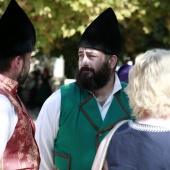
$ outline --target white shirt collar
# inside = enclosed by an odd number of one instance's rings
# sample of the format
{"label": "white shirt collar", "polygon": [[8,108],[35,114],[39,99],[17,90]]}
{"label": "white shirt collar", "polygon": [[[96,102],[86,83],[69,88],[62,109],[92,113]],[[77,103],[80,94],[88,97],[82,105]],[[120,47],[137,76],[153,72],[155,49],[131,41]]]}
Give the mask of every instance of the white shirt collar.
{"label": "white shirt collar", "polygon": [[97,102],[99,109],[101,113],[102,120],[104,120],[108,110],[112,101],[114,97],[114,94],[120,90],[121,88],[122,90],[122,87],[119,79],[116,73],[115,76],[115,82],[112,92],[108,98],[103,106],[100,105],[98,101]]}
{"label": "white shirt collar", "polygon": [[119,79],[117,74],[115,72],[115,82],[112,93],[111,94],[113,95],[121,89],[122,89],[122,87]]}

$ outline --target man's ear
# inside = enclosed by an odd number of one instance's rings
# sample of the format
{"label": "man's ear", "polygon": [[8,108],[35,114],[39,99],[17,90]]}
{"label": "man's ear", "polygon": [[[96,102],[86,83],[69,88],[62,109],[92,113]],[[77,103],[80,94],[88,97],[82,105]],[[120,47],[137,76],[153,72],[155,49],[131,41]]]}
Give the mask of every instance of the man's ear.
{"label": "man's ear", "polygon": [[111,69],[112,67],[112,69],[116,66],[117,62],[117,56],[116,55],[112,55],[109,60],[109,65]]}
{"label": "man's ear", "polygon": [[15,69],[20,69],[22,66],[23,61],[21,57],[22,56],[18,56],[14,57],[14,59],[12,61],[12,62],[11,66]]}

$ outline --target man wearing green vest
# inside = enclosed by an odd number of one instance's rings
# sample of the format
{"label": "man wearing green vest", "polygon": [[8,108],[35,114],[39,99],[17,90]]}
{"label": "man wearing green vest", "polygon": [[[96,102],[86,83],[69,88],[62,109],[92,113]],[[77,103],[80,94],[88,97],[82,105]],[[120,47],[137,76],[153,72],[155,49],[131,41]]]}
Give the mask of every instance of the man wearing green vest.
{"label": "man wearing green vest", "polygon": [[47,99],[42,108],[36,122],[36,138],[40,149],[41,159],[41,163],[40,170],[51,170],[55,169],[64,170],[90,170],[97,150],[100,143],[109,131],[114,127],[116,123],[122,120],[131,118],[131,111],[128,104],[128,99],[124,91],[126,84],[120,81],[115,71],[115,69],[121,50],[121,35],[120,33],[117,19],[112,9],[108,8],[95,19],[87,28],[81,37],[78,46],[78,64],[79,70],[76,77],[76,81],[77,82],[62,86]]}

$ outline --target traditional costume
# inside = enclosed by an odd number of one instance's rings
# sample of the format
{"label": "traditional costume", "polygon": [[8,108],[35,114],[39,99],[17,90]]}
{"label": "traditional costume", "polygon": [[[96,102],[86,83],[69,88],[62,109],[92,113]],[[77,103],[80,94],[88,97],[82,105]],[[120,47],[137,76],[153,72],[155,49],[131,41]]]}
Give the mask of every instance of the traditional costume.
{"label": "traditional costume", "polygon": [[[120,82],[116,74],[115,75],[115,83],[112,92],[102,107],[91,92],[79,88],[76,83],[70,83],[72,84],[62,86],[47,99],[42,108],[36,123],[37,132],[36,137],[42,157],[40,169],[45,170],[59,169],[62,170],[90,170],[99,144],[113,126],[118,122],[124,119],[130,119],[131,115],[131,111],[128,104],[128,99],[124,91],[126,84]],[[121,38],[116,17],[112,9],[108,8],[92,22],[83,34],[79,42],[79,47],[91,48],[103,51],[107,54],[112,54],[119,55],[121,50]],[[49,132],[44,136],[41,132],[45,132]],[[44,127],[41,122],[46,122]],[[47,141],[43,138],[49,139]]]}
{"label": "traditional costume", "polygon": [[[34,137],[35,131],[34,124],[27,112],[25,107],[19,98],[17,94],[18,82],[15,81],[1,74],[0,75],[0,113],[1,127],[2,129],[0,133],[0,170],[12,170],[27,169],[38,170],[40,162],[40,156],[37,144]],[[36,39],[35,35],[35,31],[33,26],[31,22],[25,13],[21,8],[16,2],[15,0],[11,0],[6,10],[2,16],[0,20],[0,60],[7,60],[18,55],[22,55],[29,52],[33,51]]]}
{"label": "traditional costume", "polygon": [[5,138],[1,138],[0,146],[0,169],[2,170],[23,169],[27,169],[38,170],[39,165],[40,161],[39,151],[36,142],[34,138],[35,133],[35,129],[34,124],[27,112],[26,108],[25,107],[19,98],[17,94],[17,90],[18,84],[17,82],[6,77],[0,74],[0,104],[1,102],[0,110],[1,114],[0,115],[1,125],[2,131],[0,137],[4,137],[5,135]]}

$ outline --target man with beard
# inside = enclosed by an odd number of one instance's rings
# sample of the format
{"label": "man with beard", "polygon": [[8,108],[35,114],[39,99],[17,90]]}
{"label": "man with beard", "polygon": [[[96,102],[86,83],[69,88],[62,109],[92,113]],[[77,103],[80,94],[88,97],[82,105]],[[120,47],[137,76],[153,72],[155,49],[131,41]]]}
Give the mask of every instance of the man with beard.
{"label": "man with beard", "polygon": [[79,70],[76,77],[76,81],[77,82],[62,86],[47,99],[42,108],[36,122],[36,137],[40,150],[41,159],[40,170],[51,170],[55,169],[66,170],[90,170],[98,147],[102,140],[115,125],[118,122],[122,120],[131,118],[131,111],[128,104],[128,99],[124,91],[126,84],[120,82],[115,72],[115,68],[117,64],[117,58],[121,51],[121,37],[117,19],[112,9],[108,8],[95,19],[87,28],[81,37],[78,46],[78,54],[79,58],[78,63]]}
{"label": "man with beard", "polygon": [[31,52],[33,51],[36,39],[35,34],[35,30],[31,22],[25,13],[15,0],[11,0],[7,8],[2,16],[0,20],[0,104],[1,102],[0,109],[1,130],[0,135],[0,170],[21,169],[31,169],[38,170],[40,162],[40,156],[39,152],[38,147],[35,140],[35,127],[33,122],[28,114],[26,109],[22,102],[17,94],[17,89],[19,85],[23,85],[25,83],[30,67],[30,62]]}

